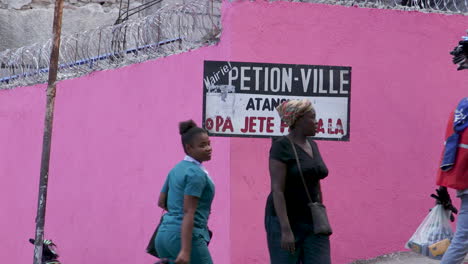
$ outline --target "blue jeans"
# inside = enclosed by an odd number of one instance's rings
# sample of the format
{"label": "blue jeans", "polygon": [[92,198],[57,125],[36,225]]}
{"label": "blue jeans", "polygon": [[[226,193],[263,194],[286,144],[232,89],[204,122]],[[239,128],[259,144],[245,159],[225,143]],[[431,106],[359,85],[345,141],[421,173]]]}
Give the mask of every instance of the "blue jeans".
{"label": "blue jeans", "polygon": [[[158,231],[158,232],[155,238],[155,246],[158,253],[161,258],[167,258],[175,261],[180,251],[181,245],[181,236],[180,232],[168,231]],[[192,238],[192,244],[191,259],[190,264],[213,264],[211,256],[208,249],[207,243],[203,236],[194,234]]]}
{"label": "blue jeans", "polygon": [[466,194],[461,196],[461,207],[459,211],[456,229],[454,236],[448,249],[445,253],[441,261],[441,264],[461,264],[468,252],[468,194]]}
{"label": "blue jeans", "polygon": [[267,215],[265,218],[265,226],[267,234],[267,239],[270,258],[270,264],[331,264],[330,251],[330,242],[328,236],[324,236],[314,235],[312,231],[312,226],[308,224],[296,224],[292,227],[296,242],[295,246],[296,250],[293,254],[281,248],[281,231],[279,221],[277,216],[271,216]]}

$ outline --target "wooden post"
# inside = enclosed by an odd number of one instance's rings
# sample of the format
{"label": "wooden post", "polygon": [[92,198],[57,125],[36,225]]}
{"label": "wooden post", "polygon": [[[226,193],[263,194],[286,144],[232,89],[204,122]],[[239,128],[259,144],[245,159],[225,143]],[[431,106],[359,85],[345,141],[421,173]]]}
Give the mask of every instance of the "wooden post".
{"label": "wooden post", "polygon": [[36,226],[34,252],[34,264],[41,264],[42,260],[42,255],[44,235],[44,229],[46,206],[47,193],[49,170],[50,153],[51,147],[51,141],[53,122],[54,107],[56,91],[56,85],[58,66],[62,21],[63,7],[63,0],[56,0],[54,13],[53,30],[53,45],[50,60],[48,84],[47,91],[47,99],[43,140],[42,154],[41,159],[40,180],[39,187],[38,204],[36,220]]}

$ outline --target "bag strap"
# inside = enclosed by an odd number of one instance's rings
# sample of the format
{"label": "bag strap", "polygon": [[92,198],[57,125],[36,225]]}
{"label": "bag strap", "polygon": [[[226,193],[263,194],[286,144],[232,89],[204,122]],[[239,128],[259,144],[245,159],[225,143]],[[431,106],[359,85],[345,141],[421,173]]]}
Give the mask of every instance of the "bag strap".
{"label": "bag strap", "polygon": [[[290,142],[295,156],[295,158],[298,168],[307,196],[310,202],[313,203],[311,196],[306,184],[303,174],[300,162],[298,156],[296,148],[294,143],[290,137],[286,136]],[[322,201],[321,189],[320,182],[318,182],[319,191],[317,197],[317,201],[321,203]]]}

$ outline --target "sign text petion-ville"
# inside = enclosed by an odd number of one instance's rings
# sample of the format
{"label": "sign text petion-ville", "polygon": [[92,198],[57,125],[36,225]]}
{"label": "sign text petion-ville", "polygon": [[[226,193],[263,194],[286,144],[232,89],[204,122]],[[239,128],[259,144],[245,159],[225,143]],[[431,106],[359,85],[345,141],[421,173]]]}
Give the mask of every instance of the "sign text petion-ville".
{"label": "sign text petion-ville", "polygon": [[280,119],[275,109],[279,105],[284,101],[294,99],[310,99],[317,113],[318,130],[315,139],[338,140],[349,140],[349,117],[351,86],[351,67],[337,66],[302,65],[255,63],[217,61],[205,61],[203,81],[204,91],[204,100],[203,125],[211,135],[222,136],[272,137],[287,134],[288,128]]}

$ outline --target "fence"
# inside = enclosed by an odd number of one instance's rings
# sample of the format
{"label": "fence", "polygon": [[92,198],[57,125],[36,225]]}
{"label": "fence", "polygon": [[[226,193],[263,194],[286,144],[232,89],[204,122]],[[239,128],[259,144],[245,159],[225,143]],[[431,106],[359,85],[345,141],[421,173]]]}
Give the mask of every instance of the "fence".
{"label": "fence", "polygon": [[[62,36],[60,51],[58,79],[71,78],[87,74],[93,71],[115,68],[160,57],[178,53],[216,42],[220,31],[220,16],[213,13],[214,1],[194,1],[189,3],[164,5],[149,16],[136,20],[129,20],[117,25],[103,27],[70,35]],[[44,43],[38,43],[13,50],[7,50],[0,53],[0,90],[14,87],[46,82],[48,75],[49,61],[52,44],[52,39]]]}
{"label": "fence", "polygon": [[[93,71],[115,68],[134,63],[178,53],[216,42],[221,31],[221,27],[219,11],[220,0],[198,0],[187,3],[163,5],[149,16],[136,20],[129,20],[117,25],[103,27],[62,37],[60,53],[58,79],[64,79],[76,77],[87,74]],[[0,89],[4,89],[46,82],[48,76],[49,62],[52,40],[42,43],[38,43],[13,50],[0,51]],[[468,0],[321,0],[292,0],[296,2],[309,2],[353,6],[408,10],[416,10],[424,12],[435,12],[451,14],[465,14],[468,10]]]}

